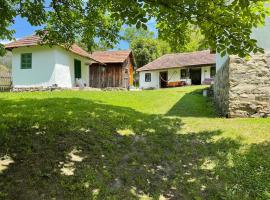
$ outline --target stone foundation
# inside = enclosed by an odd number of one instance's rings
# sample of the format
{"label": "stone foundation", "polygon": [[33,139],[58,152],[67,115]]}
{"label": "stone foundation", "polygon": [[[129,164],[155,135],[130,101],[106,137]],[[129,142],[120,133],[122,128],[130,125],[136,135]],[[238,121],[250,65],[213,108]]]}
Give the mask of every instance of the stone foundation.
{"label": "stone foundation", "polygon": [[223,116],[232,117],[270,117],[270,52],[265,54],[258,54],[254,55],[248,60],[234,56],[230,56],[229,60],[225,63],[223,67],[217,72],[215,81],[214,90],[214,98],[217,106],[219,110]]}
{"label": "stone foundation", "polygon": [[31,92],[46,91],[52,91],[59,90],[63,90],[63,88],[57,87],[15,87],[10,91],[15,92]]}
{"label": "stone foundation", "polygon": [[83,87],[64,88],[58,87],[20,87],[15,87],[10,91],[15,92],[30,92],[53,91],[71,90],[76,91],[125,91],[129,90],[127,88],[119,87],[113,87],[101,88]]}

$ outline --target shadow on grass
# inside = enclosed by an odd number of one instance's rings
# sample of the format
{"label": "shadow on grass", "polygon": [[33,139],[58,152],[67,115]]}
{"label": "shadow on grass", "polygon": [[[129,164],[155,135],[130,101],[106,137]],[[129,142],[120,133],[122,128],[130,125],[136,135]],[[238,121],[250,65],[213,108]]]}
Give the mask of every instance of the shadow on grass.
{"label": "shadow on grass", "polygon": [[212,103],[208,97],[203,97],[203,91],[202,89],[198,89],[186,94],[170,109],[166,115],[168,116],[189,117],[205,117],[209,118],[212,117],[216,117],[215,111],[213,106]]}
{"label": "shadow on grass", "polygon": [[[215,141],[213,137],[219,135],[219,131],[183,134],[181,129],[183,125],[179,118],[166,117],[161,115],[150,115],[138,112],[129,108],[107,105],[97,102],[80,99],[55,98],[41,100],[35,99],[27,99],[20,101],[12,101],[0,100],[1,111],[0,126],[0,157],[7,155],[14,160],[0,175],[0,197],[4,199],[120,199],[137,199],[151,197],[155,199],[211,199],[233,199],[237,197],[252,197],[260,195],[267,195],[268,182],[262,182],[269,171],[269,145],[255,146],[243,155],[239,155],[238,150],[241,146],[239,142],[225,138]],[[69,174],[65,174],[63,168],[69,169]],[[252,183],[255,177],[257,183]],[[257,156],[261,156],[258,163]]]}

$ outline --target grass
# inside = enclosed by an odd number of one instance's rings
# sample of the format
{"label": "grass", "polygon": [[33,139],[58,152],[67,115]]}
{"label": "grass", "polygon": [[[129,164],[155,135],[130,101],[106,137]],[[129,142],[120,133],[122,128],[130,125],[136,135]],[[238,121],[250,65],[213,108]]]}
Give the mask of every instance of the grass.
{"label": "grass", "polygon": [[211,100],[201,95],[201,87],[184,87],[171,89],[136,92],[80,92],[76,91],[21,93],[0,93],[0,199],[133,199],[270,199],[270,194],[270,119],[227,119],[218,117],[213,107]]}

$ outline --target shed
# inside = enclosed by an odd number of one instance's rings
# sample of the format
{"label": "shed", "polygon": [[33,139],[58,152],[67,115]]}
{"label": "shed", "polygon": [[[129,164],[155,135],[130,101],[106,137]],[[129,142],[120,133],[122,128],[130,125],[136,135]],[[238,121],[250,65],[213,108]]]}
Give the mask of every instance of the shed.
{"label": "shed", "polygon": [[133,55],[131,50],[121,50],[117,51],[99,51],[91,53],[91,57],[105,64],[105,66],[97,62],[92,62],[89,67],[90,79],[90,87],[100,88],[111,87],[120,87],[127,88],[133,85],[133,74],[135,63]]}

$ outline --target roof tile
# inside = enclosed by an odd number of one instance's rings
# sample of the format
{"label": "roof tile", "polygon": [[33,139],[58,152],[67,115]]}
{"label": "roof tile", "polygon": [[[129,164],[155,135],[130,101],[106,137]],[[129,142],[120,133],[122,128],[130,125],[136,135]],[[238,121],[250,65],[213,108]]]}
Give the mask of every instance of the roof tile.
{"label": "roof tile", "polygon": [[[41,44],[42,40],[39,36],[35,35],[31,35],[33,36],[28,36],[13,42],[6,44],[5,47],[7,49],[11,49],[21,47],[25,47],[36,46]],[[70,47],[69,51],[80,56],[92,59],[96,61],[98,61],[97,60],[91,57],[91,55],[76,44],[74,44]]]}
{"label": "roof tile", "polygon": [[216,64],[215,55],[216,54],[211,54],[209,50],[203,50],[205,51],[200,51],[188,53],[184,53],[168,54],[161,57],[138,69],[137,71],[147,71],[152,70],[165,69],[183,67],[194,66],[205,65],[209,65]]}
{"label": "roof tile", "polygon": [[123,63],[128,57],[131,53],[131,50],[121,50],[119,51],[97,51],[90,54],[92,58],[93,58],[101,62],[106,63]]}

